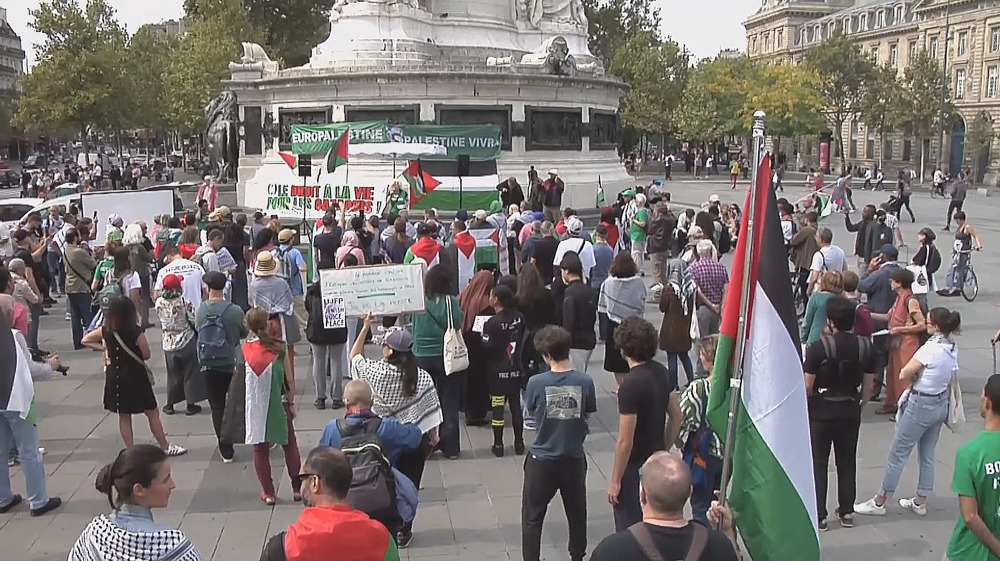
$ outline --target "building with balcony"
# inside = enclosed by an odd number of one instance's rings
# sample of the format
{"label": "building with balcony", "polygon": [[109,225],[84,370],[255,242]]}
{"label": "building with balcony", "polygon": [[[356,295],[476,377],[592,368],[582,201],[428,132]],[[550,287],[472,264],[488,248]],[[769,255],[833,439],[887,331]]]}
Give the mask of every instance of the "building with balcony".
{"label": "building with balcony", "polygon": [[11,26],[7,18],[6,9],[0,7],[0,93],[18,91],[20,84],[20,79],[24,71],[26,55],[22,47],[21,39]]}
{"label": "building with balcony", "polygon": [[177,38],[185,33],[185,25],[183,19],[177,20],[173,19],[154,24],[147,24],[142,27],[150,29],[155,34],[161,37],[169,39]]}
{"label": "building with balcony", "polygon": [[[875,62],[895,67],[900,75],[920,50],[925,50],[947,67],[950,93],[961,117],[946,125],[941,161],[944,168],[955,173],[964,168],[980,169],[976,183],[996,184],[999,180],[1000,153],[996,140],[982,153],[977,166],[970,151],[965,149],[965,130],[977,115],[984,114],[997,128],[1000,109],[1000,1],[990,0],[765,0],[758,11],[745,20],[748,57],[793,65],[801,62],[807,50],[840,32],[852,37]],[[880,147],[878,131],[859,121],[846,123],[842,133],[848,162],[866,167],[876,165],[882,159],[887,178],[894,177],[897,169],[921,169],[919,141],[902,131],[889,131]],[[790,155],[799,152],[804,166],[816,166],[818,158],[817,138],[782,141],[781,150]],[[937,141],[923,138],[924,174],[932,171],[937,161]],[[840,158],[834,145],[832,161]]]}

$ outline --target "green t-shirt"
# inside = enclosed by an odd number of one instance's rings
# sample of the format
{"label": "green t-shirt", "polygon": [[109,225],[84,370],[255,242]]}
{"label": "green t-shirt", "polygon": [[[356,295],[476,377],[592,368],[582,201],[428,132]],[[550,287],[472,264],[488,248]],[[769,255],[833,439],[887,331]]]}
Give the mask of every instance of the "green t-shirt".
{"label": "green t-shirt", "polygon": [[629,228],[629,236],[633,243],[641,243],[645,241],[646,237],[646,226],[640,226],[635,222],[642,222],[648,226],[649,214],[649,210],[644,207],[638,209]]}
{"label": "green t-shirt", "polygon": [[[413,354],[418,357],[441,357],[443,353],[443,337],[448,325],[447,304],[442,296],[436,299],[427,299],[424,313],[415,314],[411,316],[413,339]],[[464,315],[457,298],[453,296],[447,296],[451,300],[452,324],[456,329],[461,330]]]}
{"label": "green t-shirt", "polygon": [[[957,453],[951,490],[959,496],[974,497],[977,502],[979,514],[993,535],[1000,535],[1000,431],[983,431],[960,448]],[[951,561],[997,561],[997,557],[992,555],[985,545],[976,537],[966,525],[960,514],[948,545],[947,556]]]}
{"label": "green t-shirt", "polygon": [[103,287],[105,283],[105,277],[108,275],[113,273],[114,265],[114,260],[110,258],[106,258],[99,262],[95,270],[94,276],[99,282],[99,287]]}

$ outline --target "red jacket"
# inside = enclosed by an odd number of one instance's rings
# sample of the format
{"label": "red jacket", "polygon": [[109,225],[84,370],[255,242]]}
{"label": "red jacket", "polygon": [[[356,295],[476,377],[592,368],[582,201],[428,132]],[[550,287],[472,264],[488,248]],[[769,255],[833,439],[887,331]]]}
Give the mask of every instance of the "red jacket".
{"label": "red jacket", "polygon": [[397,549],[386,528],[380,523],[371,519],[367,514],[353,509],[347,505],[337,505],[326,507],[306,507],[296,522],[289,526],[284,539],[284,550],[287,561],[329,561],[334,551],[336,558],[347,561],[395,561],[399,559]]}

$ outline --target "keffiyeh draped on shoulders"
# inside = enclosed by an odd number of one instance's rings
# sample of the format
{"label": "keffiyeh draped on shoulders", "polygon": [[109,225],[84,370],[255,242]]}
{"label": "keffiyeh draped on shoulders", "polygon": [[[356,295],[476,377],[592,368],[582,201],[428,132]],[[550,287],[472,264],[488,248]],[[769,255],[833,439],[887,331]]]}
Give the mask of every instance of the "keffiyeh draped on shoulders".
{"label": "keffiyeh draped on shoulders", "polygon": [[67,561],[170,561],[206,561],[182,531],[174,529],[164,529],[146,532],[135,532],[124,529],[113,523],[109,516],[101,515],[94,519],[84,530],[71,551]]}

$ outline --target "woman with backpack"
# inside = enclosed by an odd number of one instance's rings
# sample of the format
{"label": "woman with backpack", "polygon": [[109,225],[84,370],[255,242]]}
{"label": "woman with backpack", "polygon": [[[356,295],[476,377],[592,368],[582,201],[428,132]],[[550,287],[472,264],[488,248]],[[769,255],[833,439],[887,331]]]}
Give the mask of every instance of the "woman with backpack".
{"label": "woman with backpack", "polygon": [[246,326],[254,337],[241,345],[245,364],[246,404],[245,412],[246,428],[245,443],[253,446],[253,460],[254,468],[262,489],[261,500],[270,507],[277,503],[270,462],[270,450],[273,445],[282,445],[295,503],[301,501],[299,489],[299,477],[301,462],[293,422],[295,415],[294,411],[295,381],[292,365],[293,359],[289,347],[281,340],[282,330],[280,322],[270,318],[268,312],[259,308],[253,308],[246,313]]}
{"label": "woman with backpack", "polygon": [[153,391],[153,374],[146,364],[151,355],[148,340],[137,324],[135,309],[131,301],[120,295],[110,297],[102,328],[91,331],[83,337],[82,345],[104,352],[105,380],[103,403],[104,409],[118,415],[120,433],[126,448],[131,448],[134,443],[132,415],[145,414],[152,434],[160,447],[169,457],[185,454],[187,450],[167,440]]}
{"label": "woman with backpack", "polygon": [[185,414],[189,416],[202,412],[198,402],[207,399],[207,389],[198,363],[197,340],[195,329],[195,311],[191,303],[182,296],[182,276],[169,274],[163,278],[162,287],[154,307],[160,322],[162,333],[162,342],[167,374],[167,400],[162,410],[164,414],[172,416],[175,412],[174,405],[183,401],[187,403]]}
{"label": "woman with backpack", "polygon": [[[684,460],[692,470],[693,487],[690,499],[693,519],[707,524],[707,513],[721,482],[723,448],[720,439],[708,425],[705,418],[712,376],[696,379],[687,386],[680,397],[680,406],[682,417],[677,447],[682,450]],[[712,335],[701,338],[699,342],[699,359],[707,372],[712,370],[719,341],[719,335]]]}
{"label": "woman with backpack", "polygon": [[[934,275],[940,268],[942,261],[941,254],[934,244],[936,236],[932,229],[925,227],[918,231],[917,237],[919,244],[919,248],[912,258],[911,264],[917,266],[921,266],[925,268],[927,276],[928,287],[928,293],[937,291],[937,287]],[[922,309],[928,310],[927,293],[916,295]]]}
{"label": "woman with backpack", "polygon": [[[350,352],[351,372],[352,378],[366,381],[372,389],[374,397],[373,412],[380,417],[393,418],[403,423],[417,424],[423,434],[421,446],[400,456],[396,468],[419,489],[426,460],[429,454],[439,443],[439,427],[443,421],[441,405],[430,374],[419,366],[413,351],[413,338],[409,331],[397,327],[389,328],[381,342],[381,359],[371,359],[364,356],[365,341],[371,329],[372,314],[368,313],[363,320],[363,324]],[[403,526],[396,536],[398,546],[405,549],[412,538],[412,520]]]}
{"label": "woman with backpack", "polygon": [[913,357],[922,344],[922,337],[926,332],[925,317],[917,297],[912,293],[913,273],[906,269],[895,269],[890,276],[890,286],[897,296],[892,308],[885,314],[871,313],[873,320],[888,322],[889,332],[889,345],[888,362],[885,374],[886,395],[884,406],[876,410],[877,414],[888,415],[895,414],[897,410],[897,401],[910,384],[900,379],[900,373],[903,368]]}

